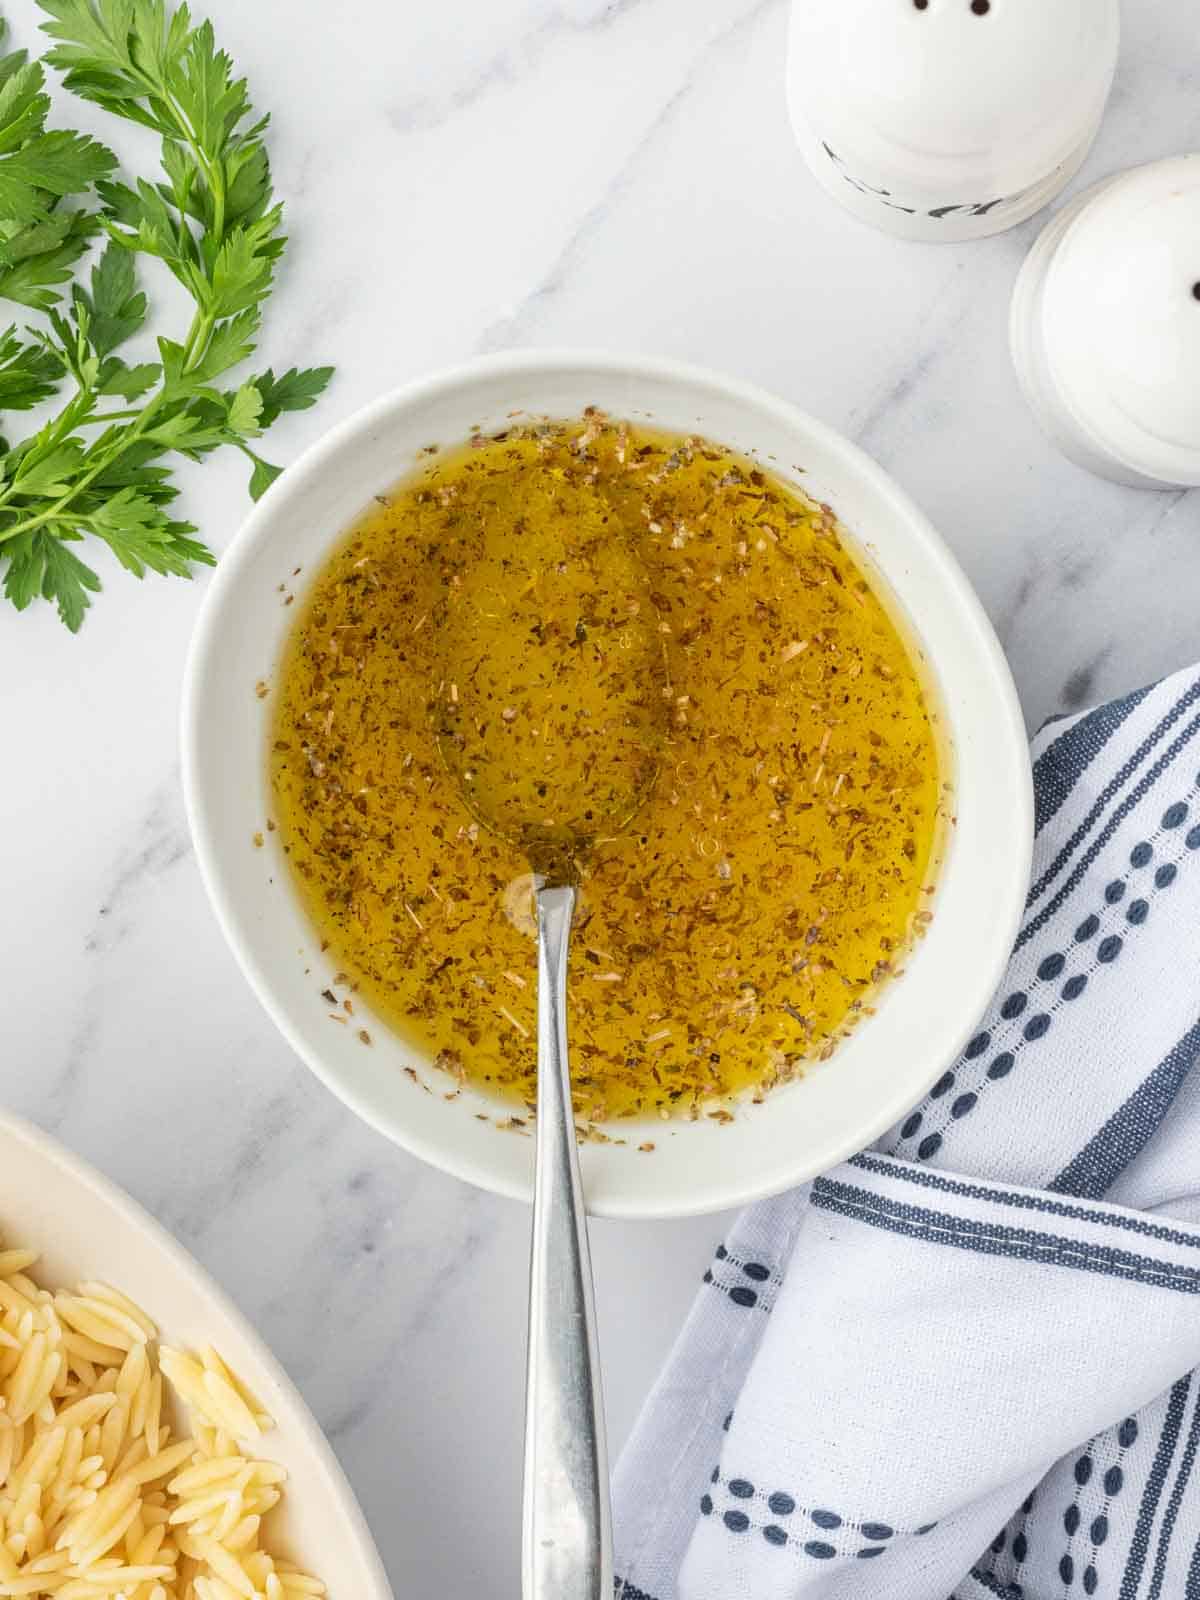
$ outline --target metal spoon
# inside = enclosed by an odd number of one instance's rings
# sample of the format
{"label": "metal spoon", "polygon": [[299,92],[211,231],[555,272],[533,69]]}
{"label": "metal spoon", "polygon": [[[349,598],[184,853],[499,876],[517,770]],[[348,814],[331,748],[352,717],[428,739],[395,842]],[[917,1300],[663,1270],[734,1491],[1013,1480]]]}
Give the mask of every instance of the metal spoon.
{"label": "metal spoon", "polygon": [[567,1030],[568,947],[581,870],[598,842],[627,828],[654,784],[666,725],[665,659],[644,569],[630,547],[615,533],[595,496],[560,488],[552,549],[541,539],[532,571],[510,530],[495,528],[469,569],[458,576],[444,628],[443,675],[433,709],[439,747],[474,816],[524,850],[534,871],[538,936],[538,1077],[523,1504],[523,1600],[610,1600],[613,1584],[607,1459],[591,1269],[571,1091]]}

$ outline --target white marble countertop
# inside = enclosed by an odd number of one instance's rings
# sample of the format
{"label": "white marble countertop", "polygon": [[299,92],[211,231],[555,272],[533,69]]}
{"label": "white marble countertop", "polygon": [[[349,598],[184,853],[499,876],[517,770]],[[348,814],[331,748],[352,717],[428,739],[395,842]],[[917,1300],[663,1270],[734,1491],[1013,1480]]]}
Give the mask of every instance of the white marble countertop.
{"label": "white marble countertop", "polygon": [[[332,423],[395,383],[477,352],[520,344],[590,344],[694,359],[766,384],[851,434],[922,502],[974,580],[1008,651],[1031,723],[1152,678],[1200,655],[1200,498],[1118,490],[1057,458],[1022,406],[1005,352],[1008,290],[1039,222],[977,245],[920,247],[884,239],[833,208],[804,171],[787,126],[781,79],[787,0],[459,0],[319,6],[312,0],[209,0],[219,35],[273,115],[272,149],[292,240],[264,337],[268,360],[335,361],[340,372],[324,404],[273,434],[270,455],[287,461]],[[208,911],[191,853],[179,795],[176,722],[183,655],[204,582],[135,581],[104,568],[106,591],[77,639],[45,609],[0,616],[5,761],[0,817],[0,956],[7,995],[0,1027],[0,1097],[96,1162],[169,1225],[255,1319],[329,1431],[377,1534],[398,1597],[516,1594],[527,1214],[425,1169],[355,1121],[295,1060],[245,987]],[[612,1437],[619,1445],[686,1309],[721,1222],[595,1227],[599,1303]],[[1191,9],[1175,0],[1138,0],[1127,7],[1125,52],[1110,114],[1081,182],[1141,160],[1200,147],[1200,61]],[[217,458],[188,480],[186,511],[220,550],[246,511],[242,462]],[[5,6],[18,44],[35,44],[33,0]]]}

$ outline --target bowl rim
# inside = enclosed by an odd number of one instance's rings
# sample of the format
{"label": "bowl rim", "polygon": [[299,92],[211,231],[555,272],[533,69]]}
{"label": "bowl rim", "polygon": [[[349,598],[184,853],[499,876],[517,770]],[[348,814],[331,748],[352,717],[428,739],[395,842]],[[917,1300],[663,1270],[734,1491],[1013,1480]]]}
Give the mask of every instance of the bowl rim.
{"label": "bowl rim", "polygon": [[[0,1146],[9,1141],[20,1143],[57,1171],[65,1172],[75,1184],[95,1195],[132,1230],[148,1237],[156,1253],[163,1256],[178,1277],[190,1281],[219,1315],[226,1320],[290,1404],[285,1426],[298,1434],[301,1448],[316,1460],[337,1514],[344,1518],[371,1580],[371,1595],[380,1600],[390,1600],[392,1590],[372,1532],[340,1460],[298,1388],[262,1336],[236,1304],[172,1233],[117,1183],[42,1128],[0,1106]],[[158,1320],[154,1307],[146,1307],[147,1314]],[[22,1241],[37,1249],[39,1240]]]}
{"label": "bowl rim", "polygon": [[[186,659],[181,702],[181,768],[185,805],[202,881],[224,937],[253,992],[296,1055],[341,1102],[384,1137],[435,1168],[502,1197],[530,1203],[533,1182],[514,1181],[464,1152],[433,1144],[403,1120],[390,1117],[338,1069],[327,1064],[299,1026],[294,1025],[248,939],[243,937],[225,881],[199,762],[200,704],[208,661],[218,650],[227,605],[271,522],[277,502],[320,475],[348,444],[400,412],[484,378],[566,375],[583,369],[624,379],[706,387],[751,410],[770,413],[780,425],[810,437],[842,467],[890,504],[896,519],[905,521],[973,635],[980,665],[986,670],[993,705],[1002,713],[988,733],[1007,770],[1019,775],[1009,831],[1020,867],[989,909],[989,923],[1005,931],[990,965],[980,967],[955,1043],[955,1056],[963,1049],[1002,978],[1025,902],[1034,834],[1032,774],[1024,719],[1011,671],[988,615],[953,553],[927,516],[883,467],[843,433],[761,386],[694,363],[583,346],[498,352],[472,358],[392,388],[333,426],[300,455],[252,508],[220,559],[200,607]],[[592,1214],[631,1220],[681,1218],[738,1207],[787,1191],[869,1147],[914,1105],[945,1069],[941,1055],[933,1053],[927,1079],[915,1097],[910,1085],[878,1098],[855,1132],[833,1140],[781,1182],[730,1181],[725,1175],[698,1183],[695,1194],[653,1200],[607,1195],[600,1207],[588,1202]],[[870,549],[869,533],[853,530],[860,545]]]}

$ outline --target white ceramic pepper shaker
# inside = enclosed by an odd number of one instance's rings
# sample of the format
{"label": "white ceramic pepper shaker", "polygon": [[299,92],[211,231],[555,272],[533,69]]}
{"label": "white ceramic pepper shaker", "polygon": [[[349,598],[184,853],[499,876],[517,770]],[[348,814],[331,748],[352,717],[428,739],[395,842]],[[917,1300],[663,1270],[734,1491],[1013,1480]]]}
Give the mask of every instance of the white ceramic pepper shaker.
{"label": "white ceramic pepper shaker", "polygon": [[788,63],[788,93],[792,122],[807,163],[828,192],[859,217],[889,232],[917,240],[960,241],[1004,231],[1047,205],[1078,170],[1095,137],[1112,83],[1119,41],[1119,0],[793,0]]}
{"label": "white ceramic pepper shaker", "polygon": [[1069,204],[1046,227],[1023,266],[1013,296],[1011,324],[1012,356],[1028,401],[1046,432],[1071,459],[1096,473],[1122,483],[1161,489],[1200,486],[1200,153],[1155,162],[1105,180]]}

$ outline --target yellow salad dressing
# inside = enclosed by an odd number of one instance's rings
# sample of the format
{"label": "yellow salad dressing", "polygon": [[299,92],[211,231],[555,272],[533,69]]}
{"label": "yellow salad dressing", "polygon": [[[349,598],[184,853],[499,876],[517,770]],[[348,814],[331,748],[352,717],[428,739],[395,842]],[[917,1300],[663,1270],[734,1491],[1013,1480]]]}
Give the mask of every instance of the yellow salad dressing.
{"label": "yellow salad dressing", "polygon": [[[595,562],[577,572],[563,553],[563,520],[640,557],[662,655],[654,684],[668,705],[656,779],[629,832],[597,843],[584,866],[569,988],[576,1113],[593,1127],[644,1115],[727,1116],[740,1093],[760,1094],[828,1055],[868,1010],[926,920],[946,795],[935,712],[913,653],[828,511],[745,459],[700,438],[669,437],[592,413],[573,422],[528,424],[437,454],[366,516],[331,555],[298,613],[275,692],[270,762],[275,824],[315,930],[379,1015],[460,1079],[530,1108],[535,1098],[535,954],[528,863],[472,817],[438,754],[436,736],[461,692],[445,670],[447,642],[481,604],[490,622],[528,599],[569,654],[560,716],[540,697],[514,692],[470,730],[496,759],[553,758],[556,793],[586,786],[585,742],[563,736],[571,718],[603,715],[604,679],[622,649],[620,607],[640,603],[603,592]],[[488,665],[496,680],[519,685],[528,639],[501,629]]]}

